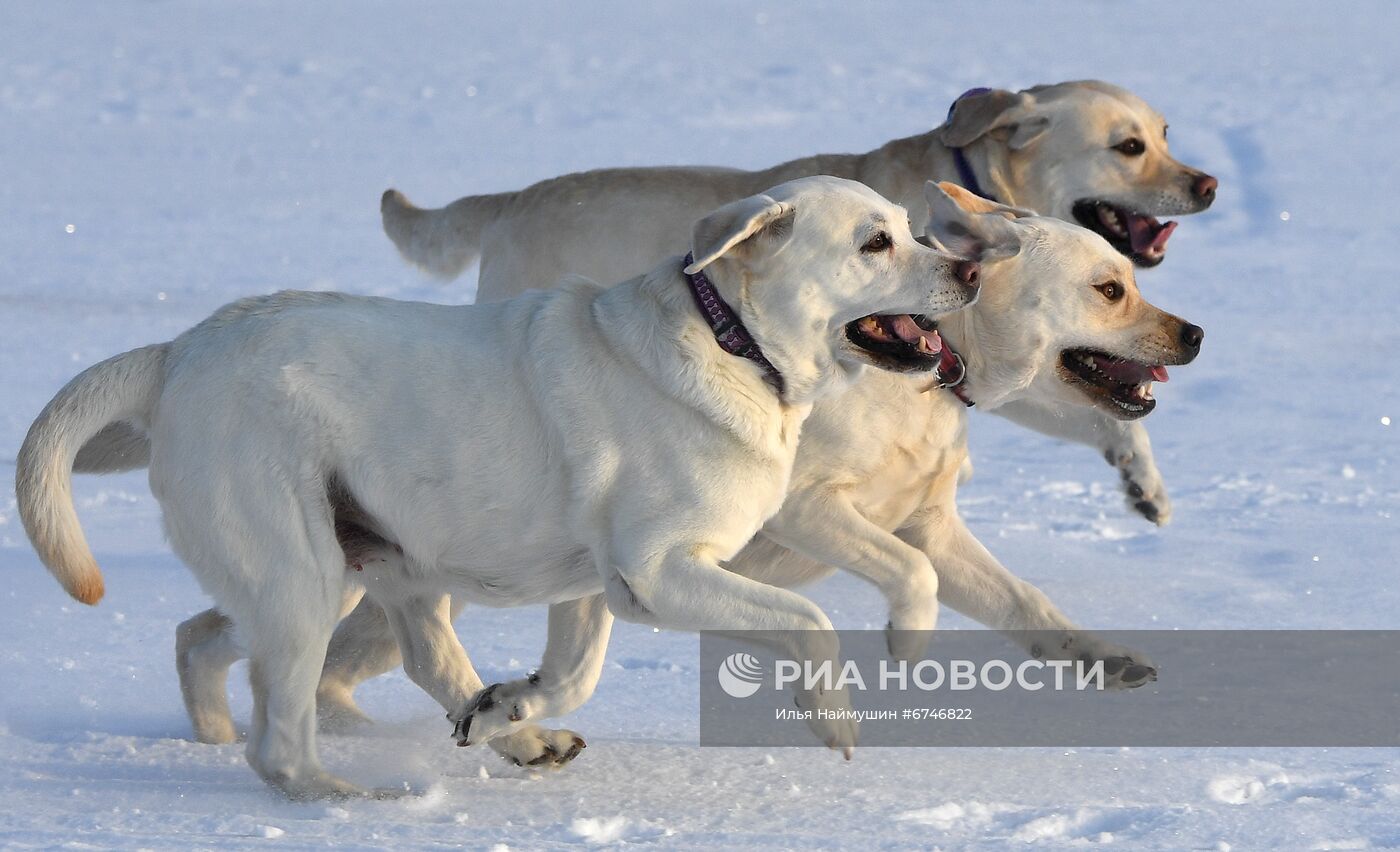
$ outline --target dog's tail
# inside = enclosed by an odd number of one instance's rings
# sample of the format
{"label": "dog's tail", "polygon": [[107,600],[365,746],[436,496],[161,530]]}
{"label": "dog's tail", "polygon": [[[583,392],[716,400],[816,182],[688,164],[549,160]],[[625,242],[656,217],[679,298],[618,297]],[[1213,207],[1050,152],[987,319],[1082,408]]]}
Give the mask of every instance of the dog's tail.
{"label": "dog's tail", "polygon": [[451,279],[460,274],[480,254],[482,230],[500,214],[506,195],[482,195],[464,197],[440,209],[423,209],[414,205],[399,191],[389,188],[380,199],[383,228],[404,259],[438,278]]}
{"label": "dog's tail", "polygon": [[81,450],[86,471],[131,469],[148,463],[149,445],[141,428],[127,424],[131,421],[146,422],[163,386],[169,343],[138,348],[95,365],[74,378],[52,399],[32,425],[18,454],[16,478],[17,507],[27,534],[44,564],[69,594],[85,604],[96,604],[104,595],[104,581],[79,524],[72,500],[71,474]]}

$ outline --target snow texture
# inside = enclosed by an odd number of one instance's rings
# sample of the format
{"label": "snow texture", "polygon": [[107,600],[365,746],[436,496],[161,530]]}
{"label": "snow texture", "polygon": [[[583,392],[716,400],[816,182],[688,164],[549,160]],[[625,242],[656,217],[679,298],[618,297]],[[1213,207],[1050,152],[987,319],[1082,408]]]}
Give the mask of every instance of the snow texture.
{"label": "snow texture", "polygon": [[[670,162],[759,167],[811,152],[864,150],[935,125],[960,91],[1098,76],[1136,90],[1170,118],[1174,152],[1222,179],[1215,209],[1182,222],[1165,265],[1139,277],[1153,300],[1208,329],[1202,358],[1174,373],[1149,424],[1175,503],[1174,523],[1159,531],[1125,513],[1111,471],[1088,450],[1058,445],[987,416],[974,417],[976,474],[960,501],[973,529],[1000,558],[1087,625],[1111,628],[1400,628],[1395,556],[1400,388],[1392,374],[1400,333],[1394,254],[1400,7],[1387,1],[1106,4],[659,3],[385,4],[352,1],[85,4],[0,2],[0,479],[0,739],[0,847],[188,849],[193,846],[551,848],[592,844],[727,848],[1003,848],[1007,843],[1157,849],[1367,848],[1400,845],[1400,787],[1396,750],[1216,749],[864,749],[848,765],[821,749],[722,750],[697,747],[696,638],[620,625],[595,699],[564,722],[588,736],[589,750],[557,774],[512,769],[481,749],[454,749],[440,710],[399,673],[368,683],[359,695],[380,724],[357,735],[323,737],[322,754],[331,770],[365,784],[408,785],[419,794],[396,802],[287,804],[255,779],[238,747],[192,743],[173,671],[174,625],[209,602],[164,544],[157,509],[141,473],[76,479],[78,508],[111,590],[97,610],[68,600],[28,549],[8,483],[22,435],[47,399],[78,370],[113,353],[171,337],[235,296],[299,287],[464,303],[474,296],[472,275],[442,286],[403,265],[379,230],[377,196],[391,185],[430,206],[589,167]],[[540,655],[543,611],[470,609],[458,629],[487,681],[517,675]],[[881,627],[885,610],[872,590],[841,576],[811,590],[841,628]],[[246,722],[250,701],[241,665],[231,680],[236,716]]]}

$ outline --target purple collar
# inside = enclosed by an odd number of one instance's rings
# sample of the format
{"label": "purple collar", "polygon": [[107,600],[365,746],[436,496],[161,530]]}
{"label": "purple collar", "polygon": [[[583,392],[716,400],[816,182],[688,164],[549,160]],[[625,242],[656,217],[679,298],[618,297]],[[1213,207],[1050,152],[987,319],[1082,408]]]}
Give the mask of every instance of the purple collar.
{"label": "purple collar", "polygon": [[[959,174],[961,184],[970,191],[991,201],[1000,203],[994,196],[986,192],[981,188],[969,161],[961,148],[951,148],[955,166]],[[958,102],[967,97],[989,93],[992,89],[985,87],[980,87],[966,91],[955,100],[949,109],[947,119],[951,120],[955,108]]]}
{"label": "purple collar", "polygon": [[[729,354],[745,358],[754,362],[764,371],[764,376],[781,397],[785,390],[785,382],[777,369],[764,355],[759,345],[748,332],[738,316],[725,301],[703,271],[692,274],[684,273],[697,306],[709,325],[720,347]],[[689,267],[694,261],[691,252],[684,257],[683,269]]]}

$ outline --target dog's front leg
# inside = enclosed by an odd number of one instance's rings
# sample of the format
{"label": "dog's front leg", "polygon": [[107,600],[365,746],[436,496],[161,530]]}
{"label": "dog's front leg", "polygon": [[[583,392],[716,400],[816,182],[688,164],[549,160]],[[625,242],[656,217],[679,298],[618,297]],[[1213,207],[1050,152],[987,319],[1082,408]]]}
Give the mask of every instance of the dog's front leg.
{"label": "dog's front leg", "polygon": [[[484,686],[452,628],[452,605],[446,594],[392,600],[383,607],[403,657],[404,669],[408,676],[452,715]],[[505,759],[520,765],[562,765],[573,759],[583,747],[583,739],[573,731],[544,729],[534,725],[519,725],[490,738],[490,746]]]}
{"label": "dog's front leg", "polygon": [[[561,716],[579,707],[591,696],[600,676],[613,621],[605,596],[600,594],[549,606],[548,640],[540,667],[525,679],[491,685],[468,699],[449,718],[455,722],[454,735],[463,746],[512,734],[534,720]],[[568,760],[586,745],[580,737],[566,749]]]}
{"label": "dog's front leg", "polygon": [[1156,671],[1145,655],[1112,644],[1077,626],[1051,602],[1040,589],[1009,572],[973,535],[952,509],[923,514],[917,522],[898,533],[905,541],[926,553],[939,577],[939,599],[943,603],[985,625],[1008,635],[1036,659],[1104,661],[1108,688],[1132,688],[1156,679]]}
{"label": "dog's front leg", "polygon": [[[808,661],[813,667],[829,666],[831,672],[840,672],[839,640],[827,616],[813,602],[794,592],[768,585],[726,570],[719,564],[711,546],[701,541],[664,541],[623,535],[597,557],[604,577],[608,606],[618,618],[664,628],[727,633],[751,641],[786,659]],[[823,743],[851,758],[856,742],[858,725],[850,711],[849,693],[843,688],[819,684],[810,689],[795,689],[798,709],[813,711],[806,723]]]}
{"label": "dog's front leg", "polygon": [[992,412],[1045,435],[1097,448],[1108,463],[1119,471],[1125,499],[1130,508],[1158,526],[1169,523],[1172,509],[1165,484],[1154,460],[1149,436],[1142,421],[1120,421],[1094,409],[1079,406],[1047,407],[1024,400],[1016,400],[995,408]]}
{"label": "dog's front leg", "polygon": [[888,647],[894,658],[912,660],[921,658],[937,622],[939,580],[926,554],[865,518],[842,490],[814,488],[789,493],[781,511],[765,525],[762,534],[787,548],[815,560],[852,573],[873,583],[889,602]]}

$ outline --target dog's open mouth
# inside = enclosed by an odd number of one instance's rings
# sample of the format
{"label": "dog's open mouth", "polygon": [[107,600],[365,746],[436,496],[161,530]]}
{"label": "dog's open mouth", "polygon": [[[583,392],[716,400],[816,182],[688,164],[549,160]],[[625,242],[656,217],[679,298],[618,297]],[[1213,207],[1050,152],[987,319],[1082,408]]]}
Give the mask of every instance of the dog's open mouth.
{"label": "dog's open mouth", "polygon": [[1149,267],[1159,264],[1165,257],[1167,241],[1177,225],[1176,221],[1161,222],[1152,216],[1138,213],[1107,202],[1087,199],[1076,202],[1072,211],[1080,224],[1101,235],[1118,251],[1132,259],[1138,266]]}
{"label": "dog's open mouth", "polygon": [[1101,351],[1086,349],[1065,350],[1061,356],[1060,372],[1063,379],[1078,387],[1094,400],[1123,419],[1135,419],[1152,412],[1156,402],[1152,394],[1152,382],[1168,382],[1168,373],[1165,366],[1147,364],[1114,356]]}
{"label": "dog's open mouth", "polygon": [[870,315],[847,324],[845,334],[852,343],[866,352],[877,365],[886,369],[913,372],[933,369],[938,366],[944,344],[936,329],[936,324],[931,318],[921,315],[895,315]]}

